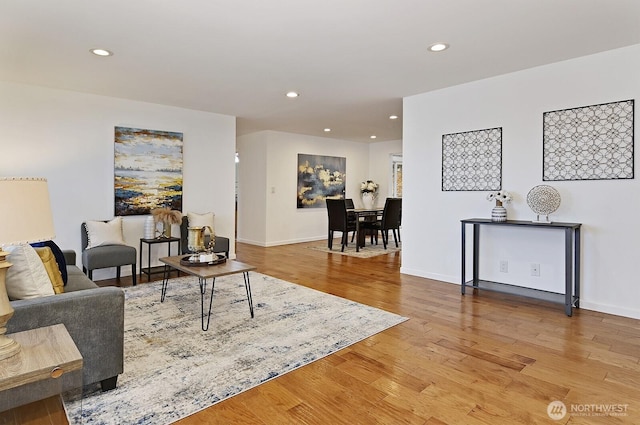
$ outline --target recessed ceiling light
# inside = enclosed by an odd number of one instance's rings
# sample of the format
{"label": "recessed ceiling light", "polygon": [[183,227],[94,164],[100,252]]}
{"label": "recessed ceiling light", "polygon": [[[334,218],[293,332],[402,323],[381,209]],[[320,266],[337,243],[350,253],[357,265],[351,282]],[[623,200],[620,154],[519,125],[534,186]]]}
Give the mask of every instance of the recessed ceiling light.
{"label": "recessed ceiling light", "polygon": [[442,43],[438,42],[440,43],[435,43],[429,46],[428,49],[429,51],[434,52],[440,52],[445,50],[449,48],[449,45],[445,43]]}
{"label": "recessed ceiling light", "polygon": [[299,97],[299,94],[297,92],[291,91],[287,93],[286,92],[286,96],[290,98],[295,98]]}
{"label": "recessed ceiling light", "polygon": [[102,57],[111,56],[114,54],[110,51],[105,49],[95,48],[97,49],[91,49],[90,52],[98,56],[104,56]]}
{"label": "recessed ceiling light", "polygon": [[375,139],[378,137],[376,135],[372,135],[371,134],[370,139]]}
{"label": "recessed ceiling light", "polygon": [[398,119],[398,116],[396,115],[391,115],[390,114],[389,119],[393,120]]}
{"label": "recessed ceiling light", "polygon": [[329,128],[324,128],[324,132],[331,132],[331,129]]}

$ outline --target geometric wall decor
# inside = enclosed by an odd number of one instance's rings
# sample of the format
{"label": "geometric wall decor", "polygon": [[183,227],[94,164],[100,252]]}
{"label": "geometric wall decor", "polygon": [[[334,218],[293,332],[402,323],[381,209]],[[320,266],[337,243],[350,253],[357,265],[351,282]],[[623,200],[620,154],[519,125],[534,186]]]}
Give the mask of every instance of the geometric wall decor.
{"label": "geometric wall decor", "polygon": [[502,186],[502,127],[449,134],[442,135],[442,191],[487,191],[500,190]]}
{"label": "geometric wall decor", "polygon": [[326,208],[326,199],[344,199],[345,195],[346,181],[346,158],[308,154],[298,154],[297,185],[297,208]]}
{"label": "geometric wall decor", "polygon": [[167,207],[174,210],[182,211],[183,178],[182,174],[183,158],[183,133],[120,127],[115,127],[114,162],[114,168],[115,216],[150,214],[150,210],[161,207]]}
{"label": "geometric wall decor", "polygon": [[634,179],[634,100],[622,101],[548,112],[543,113],[543,181],[581,180]]}

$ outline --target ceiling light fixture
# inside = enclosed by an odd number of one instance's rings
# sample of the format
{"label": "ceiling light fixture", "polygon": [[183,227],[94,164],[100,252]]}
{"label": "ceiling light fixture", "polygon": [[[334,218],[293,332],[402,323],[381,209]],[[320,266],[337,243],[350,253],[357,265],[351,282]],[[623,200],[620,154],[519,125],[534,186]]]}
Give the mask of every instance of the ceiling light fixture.
{"label": "ceiling light fixture", "polygon": [[95,48],[97,49],[91,49],[90,52],[98,56],[107,57],[107,56],[111,56],[114,54],[110,51],[105,49]]}
{"label": "ceiling light fixture", "polygon": [[370,139],[375,139],[378,137],[376,135],[372,135],[371,134]]}
{"label": "ceiling light fixture", "polygon": [[445,43],[438,42],[433,44],[428,47],[428,50],[432,52],[440,52],[445,50],[449,48],[449,45]]}
{"label": "ceiling light fixture", "polygon": [[287,92],[286,95],[289,98],[295,98],[299,97],[299,94],[297,92],[291,91],[289,92]]}
{"label": "ceiling light fixture", "polygon": [[398,119],[398,116],[396,115],[391,115],[390,114],[389,119],[394,120]]}
{"label": "ceiling light fixture", "polygon": [[331,129],[329,128],[324,128],[324,132],[331,132]]}

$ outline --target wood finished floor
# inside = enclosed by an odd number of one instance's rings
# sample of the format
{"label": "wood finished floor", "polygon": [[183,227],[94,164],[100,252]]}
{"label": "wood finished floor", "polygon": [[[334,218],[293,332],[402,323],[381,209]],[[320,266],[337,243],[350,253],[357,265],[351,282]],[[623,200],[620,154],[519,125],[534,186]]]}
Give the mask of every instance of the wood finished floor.
{"label": "wood finished floor", "polygon": [[[316,242],[266,248],[243,244],[237,246],[237,260],[256,265],[259,272],[409,317],[408,321],[325,358],[224,401],[178,422],[182,425],[211,424],[491,424],[640,424],[640,321],[578,309],[571,318],[564,315],[562,305],[487,292],[461,297],[459,286],[400,274],[400,253],[364,259],[324,253],[307,248]],[[583,410],[591,405],[626,405],[626,416],[588,416],[568,415],[556,422],[547,416],[547,405],[554,400],[562,400],[570,410],[571,404]],[[127,286],[131,280],[124,278],[120,283]]]}

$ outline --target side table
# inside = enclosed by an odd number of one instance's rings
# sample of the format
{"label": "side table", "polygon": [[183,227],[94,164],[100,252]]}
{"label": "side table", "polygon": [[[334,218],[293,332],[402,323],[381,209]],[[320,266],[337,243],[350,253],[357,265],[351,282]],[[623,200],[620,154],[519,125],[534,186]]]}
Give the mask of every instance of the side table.
{"label": "side table", "polygon": [[[142,283],[142,277],[143,273],[147,275],[149,283],[152,274],[160,273],[164,273],[164,266],[151,267],[151,247],[155,244],[162,244],[166,243],[168,246],[167,256],[171,256],[171,249],[173,241],[178,243],[178,254],[181,254],[181,239],[176,237],[154,238],[150,239],[144,238],[140,239],[139,255],[140,273],[140,280]],[[147,244],[147,268],[143,267],[142,259],[143,257],[143,244]]]}
{"label": "side table", "polygon": [[20,343],[21,349],[18,354],[0,361],[0,411],[6,410],[82,387],[82,376],[83,358],[63,324],[49,326],[16,333],[9,335],[12,339]]}

